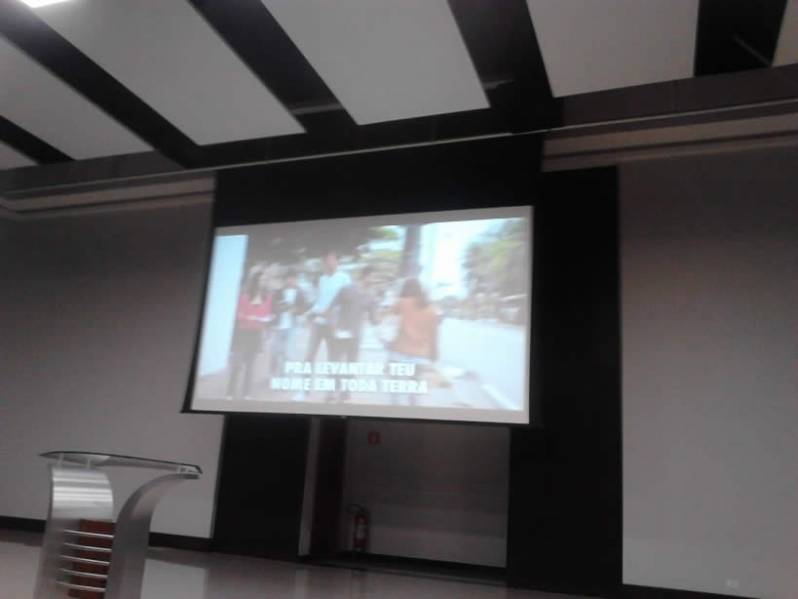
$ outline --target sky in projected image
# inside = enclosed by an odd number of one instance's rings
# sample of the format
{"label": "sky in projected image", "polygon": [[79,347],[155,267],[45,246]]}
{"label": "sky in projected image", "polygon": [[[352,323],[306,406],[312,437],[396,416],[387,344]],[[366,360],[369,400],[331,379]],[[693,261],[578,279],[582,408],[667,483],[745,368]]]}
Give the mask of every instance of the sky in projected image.
{"label": "sky in projected image", "polygon": [[217,230],[209,274],[192,406],[195,410],[273,412],[525,423],[529,417],[529,292],[531,288],[531,208],[521,207],[225,227]]}

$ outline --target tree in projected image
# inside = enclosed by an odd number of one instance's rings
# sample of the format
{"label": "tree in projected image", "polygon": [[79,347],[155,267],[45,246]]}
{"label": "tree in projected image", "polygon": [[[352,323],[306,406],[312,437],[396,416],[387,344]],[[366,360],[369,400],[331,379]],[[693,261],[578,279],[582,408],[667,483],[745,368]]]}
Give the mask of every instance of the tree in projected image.
{"label": "tree in projected image", "polygon": [[498,317],[504,320],[517,321],[522,318],[522,306],[525,298],[527,281],[520,274],[524,272],[525,265],[529,258],[526,224],[522,219],[509,219],[470,244],[466,250],[463,265],[470,291],[470,314],[475,317]]}
{"label": "tree in projected image", "polygon": [[396,227],[377,227],[347,222],[343,225],[337,223],[333,225],[329,221],[325,223],[309,223],[305,226],[291,226],[290,235],[280,236],[252,236],[249,261],[288,264],[297,264],[312,259],[319,259],[329,250],[335,251],[342,256],[358,257],[363,249],[367,247],[373,242],[390,241],[398,238],[399,234]]}

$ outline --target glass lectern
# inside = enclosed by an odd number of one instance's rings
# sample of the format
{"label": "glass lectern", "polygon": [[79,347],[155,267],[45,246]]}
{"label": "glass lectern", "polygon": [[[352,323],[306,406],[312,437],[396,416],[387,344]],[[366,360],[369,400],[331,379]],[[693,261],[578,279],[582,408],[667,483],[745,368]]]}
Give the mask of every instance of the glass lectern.
{"label": "glass lectern", "polygon": [[[83,598],[140,599],[152,515],[159,500],[171,487],[185,480],[198,479],[203,471],[196,465],[120,455],[70,451],[54,451],[40,455],[50,461],[51,485],[50,507],[45,532],[34,599]],[[105,470],[112,467],[141,468],[168,472],[150,480],[136,490],[124,503],[115,522],[112,486]]]}

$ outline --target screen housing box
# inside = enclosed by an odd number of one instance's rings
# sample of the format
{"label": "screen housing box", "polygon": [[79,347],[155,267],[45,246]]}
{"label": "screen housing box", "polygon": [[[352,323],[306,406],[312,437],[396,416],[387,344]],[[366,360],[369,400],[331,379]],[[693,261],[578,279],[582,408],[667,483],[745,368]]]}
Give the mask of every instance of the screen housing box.
{"label": "screen housing box", "polygon": [[[308,221],[354,217],[474,210],[534,205],[539,196],[541,140],[539,136],[526,135],[504,137],[311,159],[225,170],[218,174],[211,241],[217,228],[272,223]],[[535,354],[535,267],[532,263],[531,302],[529,318],[531,343],[529,350],[530,375],[527,402],[529,422],[480,421],[430,417],[424,421],[461,422],[494,425],[540,425],[539,407],[534,400]],[[183,412],[227,414],[230,410],[192,409],[192,404],[205,300],[203,295],[203,306],[199,314],[193,361],[183,408]],[[538,223],[533,218],[532,247],[533,262],[538,260],[534,248]],[[207,287],[212,245],[209,241],[206,273],[202,293]],[[389,415],[378,417],[399,420],[416,420],[420,419]],[[295,414],[300,417],[319,414],[297,410]],[[247,412],[267,416],[275,412]],[[372,415],[349,415],[345,417],[376,417]]]}

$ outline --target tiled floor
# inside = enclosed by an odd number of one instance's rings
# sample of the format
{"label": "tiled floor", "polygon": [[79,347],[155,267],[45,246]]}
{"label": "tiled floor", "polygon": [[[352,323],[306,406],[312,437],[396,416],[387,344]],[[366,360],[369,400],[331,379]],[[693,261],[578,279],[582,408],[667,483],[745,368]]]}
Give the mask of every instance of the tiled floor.
{"label": "tiled floor", "polygon": [[[501,587],[445,580],[302,565],[219,554],[182,551],[167,549],[152,549],[148,560],[142,599],[347,599],[351,598],[408,599],[450,598],[463,599],[579,599],[574,597],[508,589]],[[0,599],[27,599],[32,596],[41,536],[37,534],[0,530]]]}

